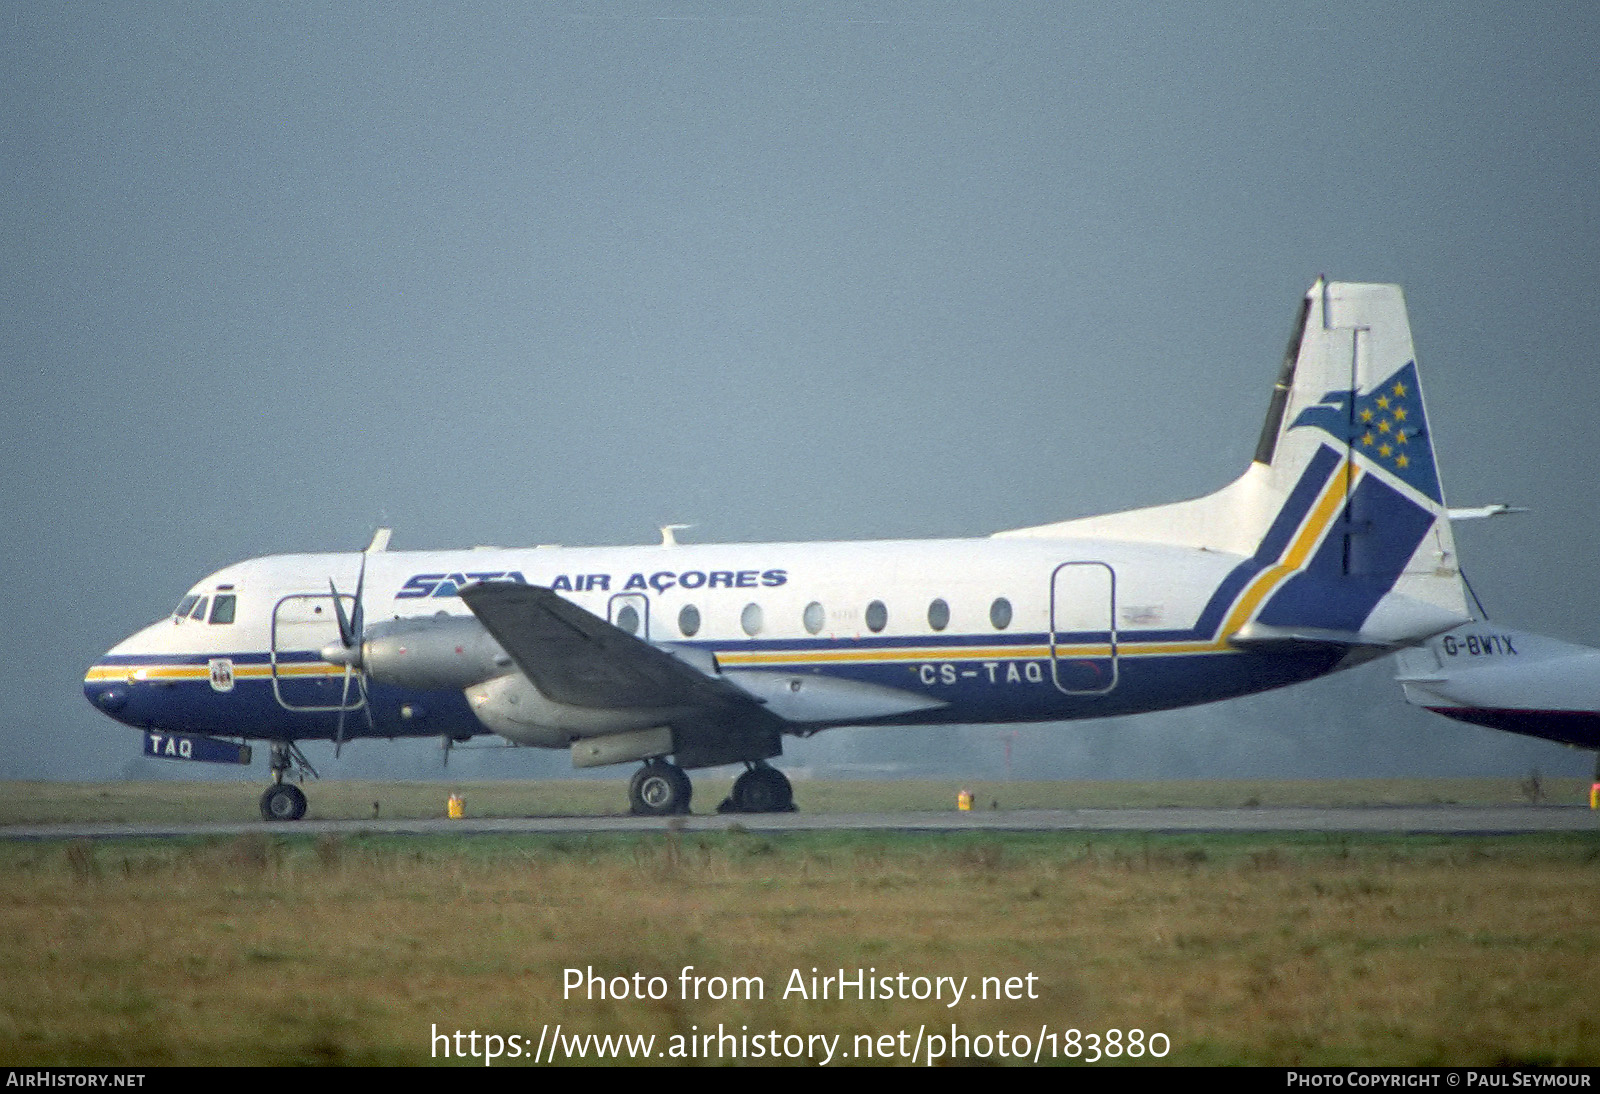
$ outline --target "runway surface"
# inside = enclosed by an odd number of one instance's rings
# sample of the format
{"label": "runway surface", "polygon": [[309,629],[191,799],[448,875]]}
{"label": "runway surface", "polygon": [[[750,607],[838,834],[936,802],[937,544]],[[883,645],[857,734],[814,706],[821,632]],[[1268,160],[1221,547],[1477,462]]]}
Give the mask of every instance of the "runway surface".
{"label": "runway surface", "polygon": [[1600,831],[1600,813],[1577,806],[1481,806],[1429,805],[1419,806],[1210,808],[1158,808],[888,813],[706,815],[666,818],[615,816],[385,820],[303,820],[298,822],[182,823],[97,823],[6,826],[0,829],[0,838],[15,840],[201,837],[266,832],[276,835],[367,834],[410,835],[647,833],[664,831],[721,832],[736,826],[757,832],[844,830],[922,832],[1004,831],[1029,832],[1144,832],[1335,833],[1475,835]]}

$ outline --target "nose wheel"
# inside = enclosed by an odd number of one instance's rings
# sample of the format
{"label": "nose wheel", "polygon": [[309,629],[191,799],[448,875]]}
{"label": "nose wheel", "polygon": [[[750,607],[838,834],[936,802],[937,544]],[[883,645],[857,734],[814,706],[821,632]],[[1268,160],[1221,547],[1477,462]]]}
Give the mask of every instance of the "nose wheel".
{"label": "nose wheel", "polygon": [[292,821],[301,819],[305,815],[308,800],[298,787],[284,781],[284,775],[291,765],[295,766],[303,778],[307,774],[317,778],[315,771],[293,741],[272,741],[269,762],[271,770],[272,784],[263,794],[260,800],[260,808],[263,819],[267,821]]}
{"label": "nose wheel", "polygon": [[644,764],[634,775],[630,783],[629,794],[632,812],[637,815],[660,816],[689,813],[692,786],[688,777],[679,766],[657,759]]}
{"label": "nose wheel", "polygon": [[260,806],[263,819],[269,821],[291,821],[300,819],[305,815],[308,800],[299,788],[290,783],[281,783],[269,787],[262,796]]}

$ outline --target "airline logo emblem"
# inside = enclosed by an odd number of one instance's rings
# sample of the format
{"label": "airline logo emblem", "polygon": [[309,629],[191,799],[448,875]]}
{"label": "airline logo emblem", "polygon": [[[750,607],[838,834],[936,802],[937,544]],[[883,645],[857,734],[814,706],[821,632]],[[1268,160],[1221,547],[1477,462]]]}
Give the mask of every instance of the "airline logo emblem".
{"label": "airline logo emblem", "polygon": [[[788,577],[786,569],[635,572],[625,577],[608,573],[556,575],[547,586],[557,592],[665,591],[671,588],[696,589],[777,587],[786,584]],[[433,573],[413,575],[396,594],[396,599],[411,599],[431,597],[457,597],[462,587],[477,582],[502,581],[530,584],[521,572],[514,571],[486,573]]]}
{"label": "airline logo emblem", "polygon": [[1306,409],[1295,420],[1292,427],[1308,426],[1322,429],[1348,445],[1351,451],[1390,472],[1434,502],[1442,504],[1442,495],[1422,406],[1415,362],[1409,362],[1368,393],[1351,398],[1350,391],[1330,391],[1318,405]]}

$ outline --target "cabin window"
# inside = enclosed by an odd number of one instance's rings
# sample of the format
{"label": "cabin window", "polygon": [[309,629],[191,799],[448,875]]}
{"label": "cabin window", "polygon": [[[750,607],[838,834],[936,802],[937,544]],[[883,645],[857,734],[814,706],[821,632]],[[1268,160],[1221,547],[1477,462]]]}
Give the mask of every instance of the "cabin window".
{"label": "cabin window", "polygon": [[950,619],[950,610],[948,604],[942,599],[934,599],[930,604],[928,610],[928,622],[931,629],[937,632],[942,632],[948,626]]}
{"label": "cabin window", "polygon": [[201,598],[192,594],[183,597],[173,613],[174,620],[180,620],[188,617],[196,602]]}
{"label": "cabin window", "polygon": [[681,609],[678,618],[678,626],[682,634],[686,637],[692,637],[697,634],[701,624],[701,617],[697,608],[693,604],[688,604]]}
{"label": "cabin window", "polygon": [[199,622],[204,622],[206,617],[206,611],[208,604],[208,598],[203,596],[198,599],[198,602],[189,616]]}
{"label": "cabin window", "polygon": [[630,604],[624,604],[616,614],[615,625],[620,629],[631,635],[638,634],[640,621],[637,609]]}
{"label": "cabin window", "polygon": [[741,626],[746,634],[753,637],[761,631],[763,623],[762,608],[757,604],[752,602],[746,605],[741,614]]}
{"label": "cabin window", "polygon": [[806,606],[803,612],[803,623],[806,630],[809,634],[816,635],[822,630],[825,623],[825,612],[822,605],[818,602],[813,601]]}
{"label": "cabin window", "polygon": [[235,621],[236,598],[234,594],[218,594],[215,598],[210,617],[210,624],[231,624]]}
{"label": "cabin window", "polygon": [[866,626],[874,633],[882,632],[887,623],[887,610],[883,602],[875,600],[868,605],[865,614]]}
{"label": "cabin window", "polygon": [[994,599],[990,609],[990,620],[996,630],[1004,630],[1011,624],[1013,615],[1011,603],[1005,597]]}

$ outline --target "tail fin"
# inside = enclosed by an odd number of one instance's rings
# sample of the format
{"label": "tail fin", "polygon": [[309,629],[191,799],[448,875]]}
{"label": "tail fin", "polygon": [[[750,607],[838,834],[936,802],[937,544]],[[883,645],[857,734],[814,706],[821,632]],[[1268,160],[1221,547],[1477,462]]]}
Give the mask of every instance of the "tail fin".
{"label": "tail fin", "polygon": [[1199,547],[1245,555],[1255,571],[1249,617],[1237,631],[1238,644],[1325,639],[1378,647],[1416,641],[1470,619],[1432,445],[1404,300],[1399,286],[1319,281],[1305,296],[1251,466],[1241,478],[1214,494],[1196,500],[1001,534],[1125,539]]}

